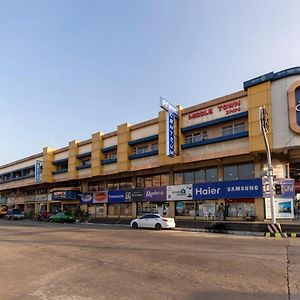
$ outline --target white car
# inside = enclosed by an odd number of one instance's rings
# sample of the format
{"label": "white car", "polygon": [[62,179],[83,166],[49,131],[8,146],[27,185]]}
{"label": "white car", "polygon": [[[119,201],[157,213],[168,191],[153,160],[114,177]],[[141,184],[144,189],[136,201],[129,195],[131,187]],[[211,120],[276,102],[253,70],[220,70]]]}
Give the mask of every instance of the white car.
{"label": "white car", "polygon": [[131,221],[130,226],[135,229],[140,228],[154,228],[158,230],[169,228],[175,228],[175,222],[173,218],[169,218],[167,217],[161,216],[158,214],[152,214],[150,213],[135,219]]}

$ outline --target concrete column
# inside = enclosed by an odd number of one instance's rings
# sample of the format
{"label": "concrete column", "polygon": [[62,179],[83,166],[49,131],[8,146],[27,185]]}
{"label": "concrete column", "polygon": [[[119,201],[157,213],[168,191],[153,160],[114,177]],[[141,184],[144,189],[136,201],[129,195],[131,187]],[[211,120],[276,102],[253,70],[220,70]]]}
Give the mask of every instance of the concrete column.
{"label": "concrete column", "polygon": [[132,217],[135,218],[136,218],[137,214],[137,203],[136,202],[132,202]]}
{"label": "concrete column", "polygon": [[118,172],[123,172],[130,171],[130,162],[128,158],[128,156],[133,153],[132,152],[131,148],[128,143],[131,139],[130,126],[130,124],[126,123],[125,124],[119,125],[118,128],[118,141],[117,156],[117,160]]}
{"label": "concrete column", "polygon": [[43,150],[43,160],[42,177],[42,181],[43,183],[48,182],[53,182],[53,176],[52,172],[55,171],[55,167],[52,163],[54,160],[54,153],[55,149],[54,149],[46,147]]}
{"label": "concrete column", "polygon": [[106,204],[104,204],[104,217],[108,217],[107,216],[108,205]]}
{"label": "concrete column", "polygon": [[103,167],[101,164],[101,160],[105,159],[104,158],[104,154],[100,151],[103,147],[103,135],[105,135],[101,132],[99,132],[92,135],[92,147],[91,160],[92,176],[96,176],[101,175],[103,171]]}
{"label": "concrete column", "polygon": [[77,179],[78,175],[78,172],[76,168],[80,163],[79,159],[77,158],[78,152],[78,141],[73,141],[69,143],[69,147],[68,162],[68,176],[69,180]]}
{"label": "concrete column", "polygon": [[173,201],[169,202],[168,213],[168,217],[174,218],[175,216],[175,203],[176,202]]}

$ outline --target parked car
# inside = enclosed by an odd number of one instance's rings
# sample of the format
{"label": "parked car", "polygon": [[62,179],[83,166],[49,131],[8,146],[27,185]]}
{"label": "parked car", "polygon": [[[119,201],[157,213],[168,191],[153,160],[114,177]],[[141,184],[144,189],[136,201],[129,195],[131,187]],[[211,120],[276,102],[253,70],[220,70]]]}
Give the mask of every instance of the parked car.
{"label": "parked car", "polygon": [[7,213],[8,208],[6,207],[8,206],[3,206],[1,207],[0,208],[0,217],[3,218],[4,218]]}
{"label": "parked car", "polygon": [[131,221],[130,226],[135,229],[140,228],[154,228],[157,230],[165,229],[170,228],[175,228],[175,222],[173,218],[169,218],[164,216],[160,216],[159,214],[147,214],[143,216],[142,216]]}
{"label": "parked car", "polygon": [[53,215],[49,218],[49,222],[68,223],[75,223],[76,221],[75,217],[74,217],[71,215],[63,212],[59,212]]}
{"label": "parked car", "polygon": [[19,209],[8,209],[6,213],[5,218],[9,220],[19,220],[24,219],[25,215],[24,212]]}

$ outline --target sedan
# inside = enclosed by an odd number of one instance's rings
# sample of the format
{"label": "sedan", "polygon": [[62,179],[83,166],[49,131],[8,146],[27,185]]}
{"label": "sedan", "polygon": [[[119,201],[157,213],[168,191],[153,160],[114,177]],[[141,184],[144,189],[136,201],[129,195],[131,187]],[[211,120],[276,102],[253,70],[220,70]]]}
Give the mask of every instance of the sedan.
{"label": "sedan", "polygon": [[25,218],[24,212],[19,209],[8,209],[6,214],[5,217],[5,218],[9,220],[9,219],[12,220],[20,220],[24,219],[24,216]]}
{"label": "sedan", "polygon": [[76,221],[76,219],[71,215],[61,212],[58,212],[60,213],[57,213],[49,218],[49,222],[68,223],[75,223]]}
{"label": "sedan", "polygon": [[175,228],[175,222],[173,218],[169,218],[162,216],[158,214],[147,214],[143,216],[142,216],[131,221],[130,226],[135,229],[142,228],[153,228],[157,230],[165,229],[170,228]]}

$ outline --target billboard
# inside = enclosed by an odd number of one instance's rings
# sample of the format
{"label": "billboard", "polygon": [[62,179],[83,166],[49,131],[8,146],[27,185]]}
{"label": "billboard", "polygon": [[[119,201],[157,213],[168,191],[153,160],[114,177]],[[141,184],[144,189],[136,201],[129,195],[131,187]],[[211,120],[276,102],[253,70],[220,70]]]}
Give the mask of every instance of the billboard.
{"label": "billboard", "polygon": [[112,204],[117,203],[121,203],[125,202],[125,190],[111,190],[113,191],[108,191],[108,203]]}
{"label": "billboard", "polygon": [[142,188],[139,188],[135,189],[130,189],[125,191],[125,202],[142,202],[143,200],[143,190]]}
{"label": "billboard", "polygon": [[230,181],[226,181],[207,183],[201,183],[193,185],[193,199],[195,200],[216,199],[220,198],[229,199],[255,198],[262,197],[263,194],[262,189],[262,178],[255,178],[257,179],[240,180]]}
{"label": "billboard", "polygon": [[35,182],[40,182],[41,180],[41,163],[42,163],[40,160],[36,160],[35,165]]}
{"label": "billboard", "polygon": [[106,191],[98,191],[100,192],[95,192],[93,196],[94,196],[93,199],[93,204],[97,204],[106,203],[108,202],[108,192]]}
{"label": "billboard", "polygon": [[[275,217],[278,218],[282,219],[286,218],[291,219],[289,218],[294,218],[294,209],[293,198],[275,198],[274,201],[275,213]],[[271,219],[271,209],[270,198],[265,198],[265,211],[266,219]]]}
{"label": "billboard", "polygon": [[166,122],[167,122],[166,127],[167,125],[167,133],[166,146],[166,150],[167,156],[172,157],[174,157],[175,149],[175,136],[174,132],[175,122],[175,117],[174,113],[170,112],[168,112]]}
{"label": "billboard", "polygon": [[[290,179],[282,178],[284,179],[277,178],[273,180],[274,184],[273,191],[274,189],[274,197],[277,198],[294,198],[295,194],[295,183],[294,179]],[[263,197],[265,198],[269,198],[270,196],[270,189],[269,182],[267,178],[263,178]],[[275,186],[276,184],[280,184],[281,186],[281,194],[276,194],[275,191]]]}
{"label": "billboard", "polygon": [[79,194],[80,199],[80,203],[83,204],[92,204],[93,202],[93,193],[81,193],[83,194]]}
{"label": "billboard", "polygon": [[157,201],[166,201],[166,187],[164,186],[160,186],[162,187],[156,187],[144,188],[144,201],[154,202]]}
{"label": "billboard", "polygon": [[189,184],[185,185],[181,185],[167,186],[167,200],[192,200],[193,198],[193,189],[192,184]]}

